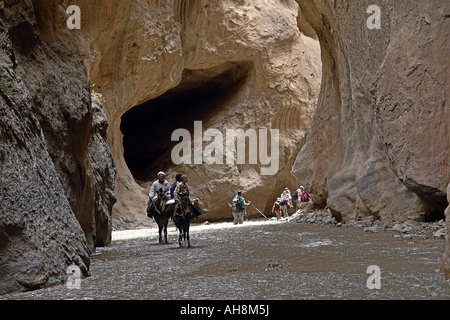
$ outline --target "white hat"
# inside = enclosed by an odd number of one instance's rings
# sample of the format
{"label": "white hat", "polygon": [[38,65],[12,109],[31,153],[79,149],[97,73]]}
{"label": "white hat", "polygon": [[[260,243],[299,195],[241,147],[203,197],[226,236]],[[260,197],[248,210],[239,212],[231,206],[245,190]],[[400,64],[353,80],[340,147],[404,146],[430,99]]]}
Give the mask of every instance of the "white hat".
{"label": "white hat", "polygon": [[161,174],[165,176],[167,175],[162,171],[160,171],[157,175],[158,178]]}

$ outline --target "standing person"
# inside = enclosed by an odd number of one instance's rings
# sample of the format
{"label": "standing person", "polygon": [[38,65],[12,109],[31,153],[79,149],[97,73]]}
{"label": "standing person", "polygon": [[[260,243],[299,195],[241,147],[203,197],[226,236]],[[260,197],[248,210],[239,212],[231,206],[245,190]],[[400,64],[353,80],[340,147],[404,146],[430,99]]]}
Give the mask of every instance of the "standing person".
{"label": "standing person", "polygon": [[275,213],[276,215],[277,220],[278,222],[281,218],[281,203],[280,205],[281,198],[277,198],[277,199],[274,203],[274,204],[272,208],[272,213]]}
{"label": "standing person", "polygon": [[231,205],[234,219],[234,224],[243,224],[243,220],[246,213],[246,211],[245,207],[251,203],[251,202],[246,203],[244,198],[242,196],[242,191],[238,191],[237,195],[234,198]]}
{"label": "standing person", "polygon": [[158,194],[163,200],[164,198],[164,203],[160,205],[163,209],[165,204],[165,200],[166,200],[164,195],[168,192],[170,188],[170,184],[169,183],[165,178],[166,174],[162,171],[157,174],[157,179],[152,185],[149,192],[149,203],[148,201],[149,206],[154,205],[156,208],[156,203],[158,199]]}
{"label": "standing person", "polygon": [[294,193],[292,196],[292,201],[294,204],[294,199],[295,201],[297,209],[299,206],[300,201],[301,203],[301,194],[303,186],[300,186]]}
{"label": "standing person", "polygon": [[301,201],[302,202],[311,202],[311,197],[309,193],[307,192],[303,186],[301,186],[302,190],[301,194],[299,194],[299,198]]}
{"label": "standing person", "polygon": [[292,197],[291,197],[289,189],[286,187],[280,197],[281,199],[281,203],[280,201],[281,206],[282,214],[283,212],[283,216],[286,220],[288,217],[288,206],[291,207],[292,207],[291,201]]}
{"label": "standing person", "polygon": [[188,178],[185,174],[180,177],[180,181],[177,185],[174,191],[174,198],[176,201],[174,212],[177,214],[178,212],[177,213],[178,208],[183,206],[183,201],[185,201],[190,198],[189,197],[190,194],[189,189],[187,184],[188,180]]}

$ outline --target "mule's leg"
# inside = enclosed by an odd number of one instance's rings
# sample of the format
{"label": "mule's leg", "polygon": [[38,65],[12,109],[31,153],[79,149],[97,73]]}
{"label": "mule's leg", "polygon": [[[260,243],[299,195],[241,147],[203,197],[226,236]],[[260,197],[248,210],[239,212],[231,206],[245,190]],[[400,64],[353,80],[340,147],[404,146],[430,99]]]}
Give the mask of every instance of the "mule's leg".
{"label": "mule's leg", "polygon": [[182,228],[179,228],[179,246],[182,247],[182,239],[183,235]]}
{"label": "mule's leg", "polygon": [[158,223],[159,233],[159,244],[162,244],[162,235],[163,227],[162,223]]}
{"label": "mule's leg", "polygon": [[191,247],[189,234],[189,230],[190,226],[189,222],[187,222],[185,228],[186,228],[185,231],[186,237],[188,244],[189,249]]}
{"label": "mule's leg", "polygon": [[168,233],[167,230],[167,226],[168,222],[166,222],[164,226],[164,239],[166,244],[168,244],[167,233]]}

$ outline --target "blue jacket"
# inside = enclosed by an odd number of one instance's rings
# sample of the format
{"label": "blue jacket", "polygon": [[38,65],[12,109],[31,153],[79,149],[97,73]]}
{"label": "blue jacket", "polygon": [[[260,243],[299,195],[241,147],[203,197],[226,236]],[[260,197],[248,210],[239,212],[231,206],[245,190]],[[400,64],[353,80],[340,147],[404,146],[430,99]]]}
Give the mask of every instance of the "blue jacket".
{"label": "blue jacket", "polygon": [[172,198],[174,198],[174,191],[176,187],[179,182],[177,181],[176,181],[171,185],[170,190],[171,199]]}

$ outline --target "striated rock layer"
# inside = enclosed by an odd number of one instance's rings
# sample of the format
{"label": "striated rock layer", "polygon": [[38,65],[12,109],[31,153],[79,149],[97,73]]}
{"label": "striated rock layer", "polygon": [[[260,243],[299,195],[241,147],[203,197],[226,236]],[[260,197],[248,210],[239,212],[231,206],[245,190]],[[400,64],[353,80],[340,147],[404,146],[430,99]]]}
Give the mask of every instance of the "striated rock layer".
{"label": "striated rock layer", "polygon": [[[222,219],[232,217],[228,205],[238,189],[243,189],[246,198],[253,201],[258,208],[267,212],[284,187],[297,188],[297,183],[290,172],[300,142],[309,128],[320,88],[320,51],[318,41],[301,33],[297,25],[298,4],[294,1],[187,1],[175,0],[159,2],[139,1],[102,1],[81,0],[70,2],[80,6],[82,14],[82,29],[77,31],[90,78],[96,85],[94,90],[102,95],[110,124],[108,138],[117,168],[116,192],[118,201],[113,210],[114,223],[118,227],[131,228],[145,225],[148,221],[145,214],[148,190],[158,171],[163,170],[167,172],[172,183],[177,172],[185,172],[190,178],[191,194],[198,197],[210,210],[206,219]],[[194,121],[202,121],[202,132],[216,128],[225,136],[227,129],[280,129],[279,165],[273,174],[264,176],[259,170],[269,165],[261,165],[260,156],[254,165],[247,158],[244,164],[208,164],[175,165],[170,153],[176,144],[171,141],[172,132],[180,127],[194,132]],[[252,208],[249,214],[260,215]]]}
{"label": "striated rock layer", "polygon": [[2,1],[0,9],[0,79],[1,83],[0,124],[0,294],[8,291],[34,289],[62,282],[67,278],[66,268],[75,263],[85,276],[89,275],[90,254],[97,245],[104,245],[110,242],[112,229],[111,210],[114,203],[114,166],[106,139],[107,118],[100,105],[91,103],[88,81],[82,58],[72,32],[66,28],[66,13],[61,1]]}
{"label": "striated rock layer", "polygon": [[[377,2],[381,20],[380,29],[369,29],[366,22],[375,12],[366,13],[372,1],[315,1],[299,1],[302,19],[308,22],[318,36],[321,46],[323,69],[322,85],[316,114],[304,146],[300,151],[293,167],[293,174],[301,181],[307,180],[311,187],[314,201],[329,208],[335,217],[340,221],[357,220],[372,215],[386,221],[413,218],[421,220],[434,220],[444,218],[444,210],[448,204],[446,188],[450,180],[449,158],[450,142],[449,136],[450,112],[448,105],[448,71],[449,5],[440,1],[381,1]],[[447,245],[444,267],[447,273],[450,267],[448,263],[450,246]]]}

